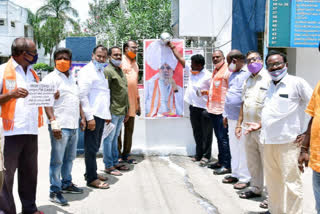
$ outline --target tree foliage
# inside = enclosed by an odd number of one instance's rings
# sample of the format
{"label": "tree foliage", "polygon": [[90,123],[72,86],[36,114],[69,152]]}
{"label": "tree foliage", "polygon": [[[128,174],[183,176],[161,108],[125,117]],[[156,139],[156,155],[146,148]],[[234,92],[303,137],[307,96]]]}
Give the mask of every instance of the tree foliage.
{"label": "tree foliage", "polygon": [[33,30],[33,39],[36,45],[37,45],[39,49],[41,44],[40,25],[41,21],[37,13],[35,14],[34,14],[28,9],[27,8],[28,14],[28,23],[32,26]]}
{"label": "tree foliage", "polygon": [[65,38],[64,29],[64,24],[57,18],[49,17],[45,23],[41,28],[41,33],[40,31],[41,39],[41,43],[45,50],[45,54],[49,54],[50,58],[50,66],[51,64],[51,58],[54,47],[56,47],[59,43],[59,42]]}
{"label": "tree foliage", "polygon": [[171,0],[126,0],[124,6],[121,5],[120,0],[113,0],[109,1],[101,0],[95,0],[89,4],[89,18],[87,21],[85,31],[91,35],[97,36],[99,43],[105,43],[108,39],[111,43],[111,45],[130,39],[137,40],[147,38],[156,38],[164,31],[172,33],[170,24],[171,18]]}
{"label": "tree foliage", "polygon": [[46,4],[39,8],[37,12],[38,15],[41,21],[47,21],[49,17],[54,18],[55,18],[59,20],[64,24],[68,24],[72,27],[75,28],[79,26],[77,22],[74,18],[76,18],[79,16],[77,10],[72,7],[71,8],[71,4],[70,0],[46,0]]}

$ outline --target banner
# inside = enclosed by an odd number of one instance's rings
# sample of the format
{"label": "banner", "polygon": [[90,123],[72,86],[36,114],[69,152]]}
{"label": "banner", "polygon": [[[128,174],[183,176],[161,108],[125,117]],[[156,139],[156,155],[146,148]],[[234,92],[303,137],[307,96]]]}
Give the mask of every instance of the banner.
{"label": "banner", "polygon": [[[183,87],[184,75],[183,68],[174,55],[171,49],[160,40],[144,40],[144,96],[145,114],[145,118],[162,118],[183,117],[183,107],[184,103],[183,98],[184,91]],[[173,40],[171,41],[182,56],[184,55],[184,40]]]}
{"label": "banner", "polygon": [[26,98],[26,104],[30,106],[42,106],[44,107],[53,106],[54,100],[55,87],[53,85],[41,83],[30,83],[28,86],[28,95]]}

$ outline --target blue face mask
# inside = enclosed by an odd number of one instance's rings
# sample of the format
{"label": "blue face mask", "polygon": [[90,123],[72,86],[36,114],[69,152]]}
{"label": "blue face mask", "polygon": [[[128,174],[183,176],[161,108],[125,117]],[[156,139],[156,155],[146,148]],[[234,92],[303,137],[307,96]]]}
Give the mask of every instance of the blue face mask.
{"label": "blue face mask", "polygon": [[28,52],[27,53],[28,55],[33,57],[33,59],[31,61],[24,57],[25,60],[30,64],[35,64],[37,62],[38,58],[38,54],[34,55],[33,55]]}
{"label": "blue face mask", "polygon": [[121,60],[116,60],[112,58],[111,57],[110,62],[116,67],[120,67],[121,63]]}
{"label": "blue face mask", "polygon": [[103,71],[105,66],[106,66],[106,63],[101,63],[95,60],[93,60],[93,64],[94,64],[97,70]]}

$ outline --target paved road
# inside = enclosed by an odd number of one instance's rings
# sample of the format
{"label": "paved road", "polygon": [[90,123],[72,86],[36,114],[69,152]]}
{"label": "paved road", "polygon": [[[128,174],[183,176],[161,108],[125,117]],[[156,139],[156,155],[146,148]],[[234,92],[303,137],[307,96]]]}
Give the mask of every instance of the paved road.
{"label": "paved road", "polygon": [[[39,168],[37,200],[38,208],[48,214],[55,214],[62,213],[69,214],[73,213],[80,214],[89,214],[93,213],[98,214],[112,213],[121,214],[213,214],[218,213],[222,214],[247,213],[253,214],[265,211],[257,207],[262,199],[252,200],[246,200],[240,199],[231,185],[221,183],[223,176],[216,176],[212,174],[212,170],[198,166],[187,157],[179,156],[160,157],[158,156],[142,157],[137,157],[139,164],[130,166],[131,170],[120,177],[115,177],[108,175],[111,188],[107,190],[99,190],[86,187],[83,177],[84,169],[84,162],[83,158],[77,158],[74,163],[73,172],[73,181],[80,187],[84,189],[84,194],[78,195],[65,195],[71,205],[64,207],[59,206],[48,201],[49,189],[49,183],[48,172],[50,152],[50,144],[48,134],[46,128],[41,128],[39,138]],[[303,176],[304,180],[305,199],[304,204],[304,213],[310,214],[314,214],[314,201],[312,193],[311,178],[311,171],[309,168]],[[21,210],[20,202],[16,193],[17,189],[15,185],[15,195],[17,210]],[[98,158],[98,167],[101,173],[103,169],[102,159]]]}

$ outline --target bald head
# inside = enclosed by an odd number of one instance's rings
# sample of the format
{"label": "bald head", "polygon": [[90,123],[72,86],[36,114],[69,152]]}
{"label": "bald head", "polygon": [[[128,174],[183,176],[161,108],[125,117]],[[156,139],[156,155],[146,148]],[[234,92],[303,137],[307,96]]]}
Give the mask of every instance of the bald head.
{"label": "bald head", "polygon": [[11,48],[11,55],[14,57],[20,56],[24,51],[28,51],[36,49],[35,44],[31,39],[20,37],[21,38],[16,38],[13,42]]}
{"label": "bald head", "polygon": [[238,71],[244,66],[245,62],[245,55],[240,51],[236,49],[232,49],[234,50],[231,50],[227,56],[227,61],[229,66],[232,63],[236,64],[236,70],[234,71]]}

